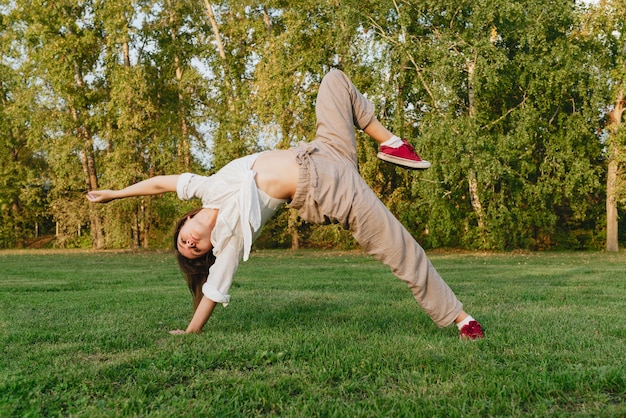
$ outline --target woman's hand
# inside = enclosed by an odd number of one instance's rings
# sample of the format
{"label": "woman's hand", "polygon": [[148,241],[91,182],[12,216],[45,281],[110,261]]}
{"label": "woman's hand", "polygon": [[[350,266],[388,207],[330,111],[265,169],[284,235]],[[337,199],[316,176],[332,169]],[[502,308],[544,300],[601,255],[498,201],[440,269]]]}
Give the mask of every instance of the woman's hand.
{"label": "woman's hand", "polygon": [[87,193],[87,198],[90,202],[95,203],[105,203],[115,199],[116,198],[115,193],[117,191],[111,190],[95,190]]}
{"label": "woman's hand", "polygon": [[177,329],[169,331],[169,334],[173,335],[194,334],[200,334],[203,327],[211,315],[217,303],[203,296],[202,300],[197,308],[191,321],[186,330]]}

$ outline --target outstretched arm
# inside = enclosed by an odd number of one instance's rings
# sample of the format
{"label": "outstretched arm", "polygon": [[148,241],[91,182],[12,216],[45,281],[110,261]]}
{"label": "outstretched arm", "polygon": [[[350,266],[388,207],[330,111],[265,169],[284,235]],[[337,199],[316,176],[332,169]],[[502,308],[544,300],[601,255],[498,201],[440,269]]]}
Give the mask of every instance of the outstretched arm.
{"label": "outstretched arm", "polygon": [[120,190],[97,190],[91,191],[87,194],[87,198],[90,202],[97,203],[105,203],[117,199],[137,196],[154,195],[169,192],[175,192],[179,175],[168,175],[166,176],[156,176],[132,185]]}
{"label": "outstretched arm", "polygon": [[230,302],[230,296],[227,294],[238,266],[243,254],[243,238],[240,236],[232,236],[220,251],[213,264],[210,268],[210,273],[206,281],[202,287],[202,297],[186,330],[174,330],[169,332],[173,334],[199,333],[211,316],[216,306],[221,303],[225,305]]}

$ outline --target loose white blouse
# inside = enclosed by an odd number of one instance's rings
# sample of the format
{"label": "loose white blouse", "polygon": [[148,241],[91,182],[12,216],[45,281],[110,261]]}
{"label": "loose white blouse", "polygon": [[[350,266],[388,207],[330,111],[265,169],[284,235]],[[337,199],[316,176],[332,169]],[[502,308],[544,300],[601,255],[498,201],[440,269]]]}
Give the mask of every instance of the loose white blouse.
{"label": "loose white blouse", "polygon": [[259,153],[231,161],[213,176],[202,176],[190,173],[180,174],[177,185],[177,195],[182,200],[201,199],[203,208],[219,209],[216,224],[211,234],[211,241],[216,261],[210,268],[208,278],[202,289],[204,296],[227,307],[230,302],[229,290],[235,273],[242,258],[245,262],[249,257],[252,243],[259,235],[262,227],[267,221],[286,200],[273,198],[257,188],[255,177],[256,173],[252,167]]}

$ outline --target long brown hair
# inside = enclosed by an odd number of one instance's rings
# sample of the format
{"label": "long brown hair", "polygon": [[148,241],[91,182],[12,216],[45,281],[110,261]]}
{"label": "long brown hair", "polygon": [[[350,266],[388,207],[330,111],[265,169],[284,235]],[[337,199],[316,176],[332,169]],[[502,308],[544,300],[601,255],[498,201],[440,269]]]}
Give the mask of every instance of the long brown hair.
{"label": "long brown hair", "polygon": [[174,248],[179,267],[185,277],[188,286],[193,298],[194,312],[203,297],[202,288],[208,277],[209,269],[215,262],[215,257],[212,248],[207,254],[195,259],[190,259],[183,256],[178,250],[178,238],[181,228],[189,218],[193,218],[203,208],[197,208],[188,212],[180,218],[176,224],[174,232]]}

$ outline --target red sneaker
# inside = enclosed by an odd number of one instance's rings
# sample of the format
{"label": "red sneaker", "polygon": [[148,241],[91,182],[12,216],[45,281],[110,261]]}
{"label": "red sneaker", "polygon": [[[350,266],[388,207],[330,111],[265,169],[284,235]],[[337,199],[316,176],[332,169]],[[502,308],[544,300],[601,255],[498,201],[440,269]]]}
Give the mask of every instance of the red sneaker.
{"label": "red sneaker", "polygon": [[381,160],[412,169],[427,169],[431,166],[430,162],[421,159],[412,146],[404,139],[402,139],[403,143],[400,147],[396,148],[389,147],[384,145],[380,146],[379,152],[377,155]]}
{"label": "red sneaker", "polygon": [[460,338],[463,340],[472,340],[484,338],[484,333],[481,325],[476,321],[472,320],[460,330]]}

